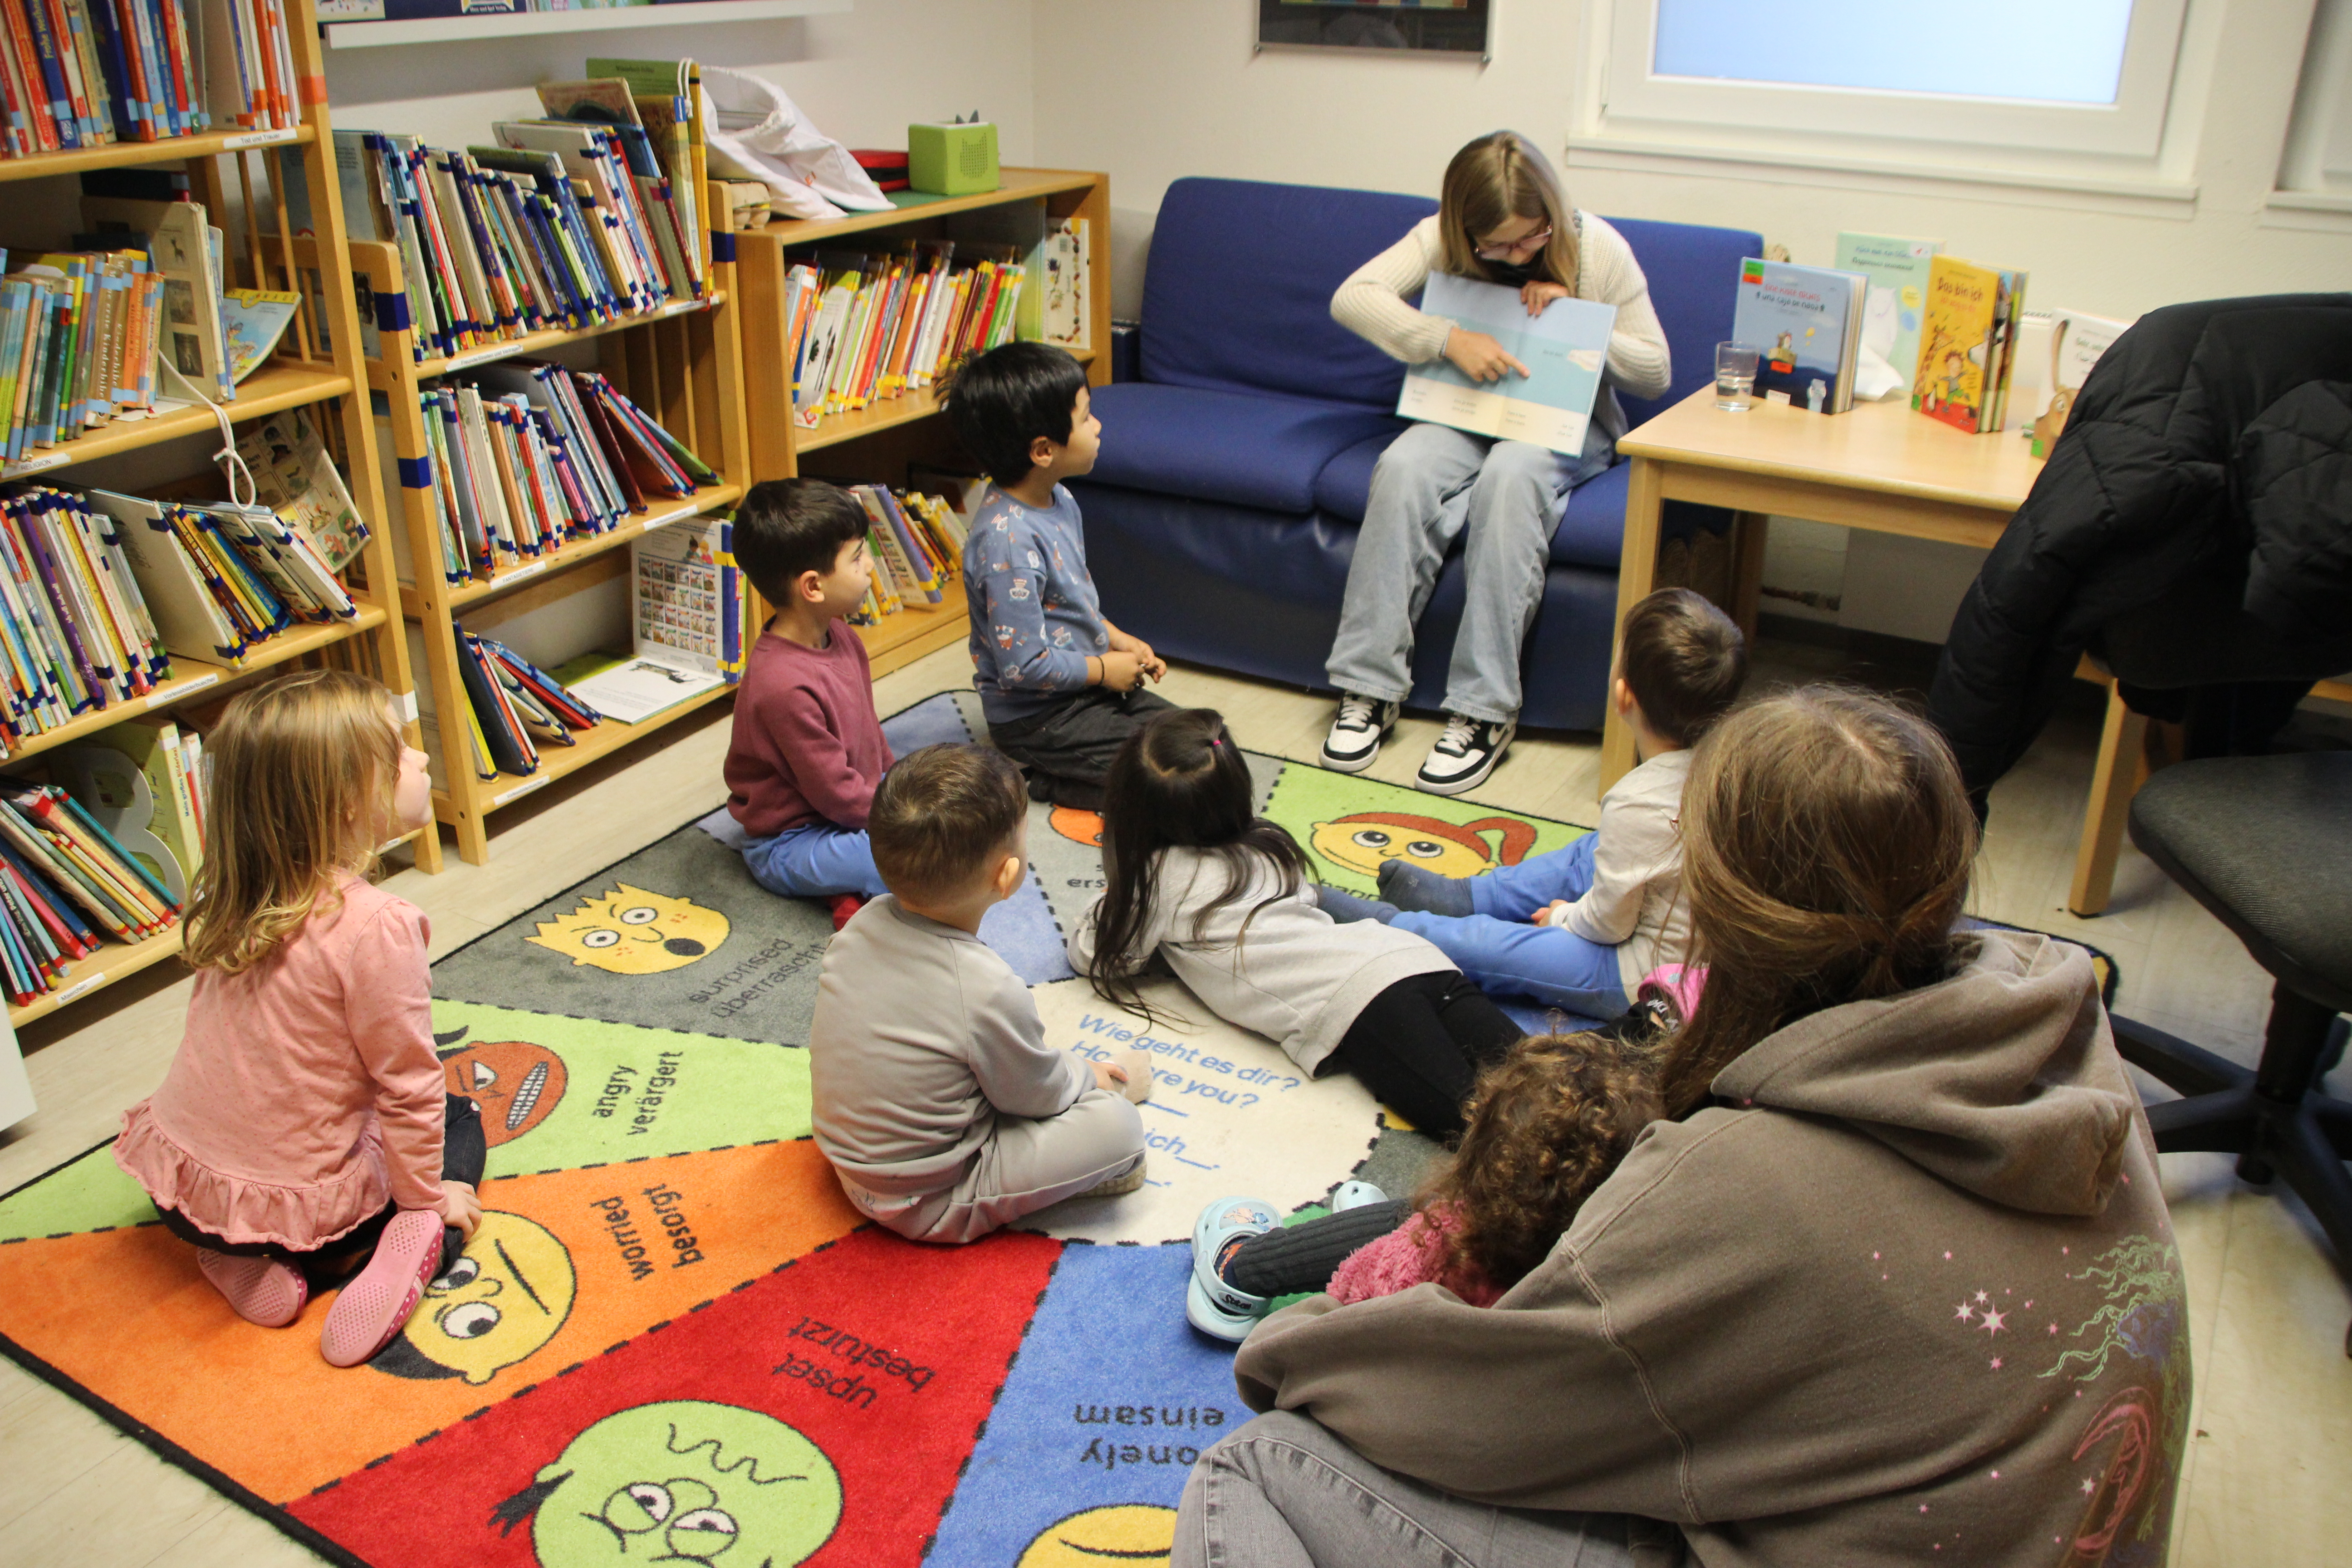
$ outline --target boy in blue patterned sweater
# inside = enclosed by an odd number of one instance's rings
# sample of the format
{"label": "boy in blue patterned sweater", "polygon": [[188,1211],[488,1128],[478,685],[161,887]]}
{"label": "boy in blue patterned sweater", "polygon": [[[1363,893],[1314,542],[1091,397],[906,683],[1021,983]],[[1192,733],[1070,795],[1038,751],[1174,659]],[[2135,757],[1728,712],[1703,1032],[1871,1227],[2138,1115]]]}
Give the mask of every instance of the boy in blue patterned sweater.
{"label": "boy in blue patterned sweater", "polygon": [[1024,767],[1032,798],[1084,810],[1099,810],[1108,763],[1129,734],[1170,703],[1141,687],[1164,676],[1165,665],[1147,644],[1106,620],[1087,563],[1080,509],[1060,480],[1091,471],[1100,442],[1084,371],[1064,350],[1039,342],[1018,341],[977,356],[956,374],[946,391],[947,411],[957,433],[993,481],[973,521],[963,558],[977,689],[995,746]]}

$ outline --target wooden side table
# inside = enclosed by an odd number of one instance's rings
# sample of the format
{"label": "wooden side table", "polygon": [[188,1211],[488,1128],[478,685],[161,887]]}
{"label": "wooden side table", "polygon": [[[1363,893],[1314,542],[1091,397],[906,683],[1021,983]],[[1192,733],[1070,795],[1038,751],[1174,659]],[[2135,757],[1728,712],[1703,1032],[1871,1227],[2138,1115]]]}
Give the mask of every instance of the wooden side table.
{"label": "wooden side table", "polygon": [[[1620,574],[1617,622],[1655,586],[1663,502],[1671,500],[1713,504],[1738,513],[1730,611],[1745,631],[1754,634],[1768,514],[1779,513],[1855,528],[1987,548],[1996,542],[2041,470],[2015,431],[1973,437],[1912,412],[1905,402],[1858,405],[1850,414],[1828,416],[1760,401],[1746,414],[1717,410],[1712,387],[1695,394],[1620,439],[1617,450],[1633,458]],[[1633,736],[1612,709],[1605,720],[1600,784],[1603,792],[1634,764]]]}

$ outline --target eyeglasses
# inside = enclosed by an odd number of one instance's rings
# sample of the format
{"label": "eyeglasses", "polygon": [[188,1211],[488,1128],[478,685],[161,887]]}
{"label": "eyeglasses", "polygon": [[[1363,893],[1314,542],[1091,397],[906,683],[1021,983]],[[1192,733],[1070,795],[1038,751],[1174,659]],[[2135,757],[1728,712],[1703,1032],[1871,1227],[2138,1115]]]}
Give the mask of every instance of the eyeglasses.
{"label": "eyeglasses", "polygon": [[1479,258],[1488,260],[1503,260],[1516,253],[1540,247],[1549,242],[1554,231],[1552,226],[1548,226],[1539,230],[1507,244],[1476,245],[1473,253]]}

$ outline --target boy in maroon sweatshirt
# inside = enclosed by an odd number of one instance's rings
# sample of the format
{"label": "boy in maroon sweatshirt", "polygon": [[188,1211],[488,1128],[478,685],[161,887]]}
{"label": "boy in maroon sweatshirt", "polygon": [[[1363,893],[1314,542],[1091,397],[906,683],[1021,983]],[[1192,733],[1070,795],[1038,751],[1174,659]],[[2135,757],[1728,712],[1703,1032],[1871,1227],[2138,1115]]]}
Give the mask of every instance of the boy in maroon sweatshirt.
{"label": "boy in maroon sweatshirt", "polygon": [[887,890],[876,871],[866,827],[874,791],[893,760],[874,708],[868,660],[862,641],[843,619],[865,600],[870,583],[866,515],[850,494],[820,480],[791,479],[756,484],[739,507],[732,530],[737,563],[774,611],[750,654],[738,692],[723,774],[730,789],[729,810],[748,838],[741,851],[751,874],[764,889],[782,896],[864,900]]}

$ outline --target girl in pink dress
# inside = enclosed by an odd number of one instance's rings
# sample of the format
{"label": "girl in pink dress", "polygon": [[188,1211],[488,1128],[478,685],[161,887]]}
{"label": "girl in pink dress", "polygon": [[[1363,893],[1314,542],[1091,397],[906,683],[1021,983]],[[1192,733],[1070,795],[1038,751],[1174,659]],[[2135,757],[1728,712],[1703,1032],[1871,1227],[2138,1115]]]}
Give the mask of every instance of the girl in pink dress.
{"label": "girl in pink dress", "polygon": [[418,909],[362,879],[380,844],[432,822],[425,755],[404,745],[387,691],[372,680],[340,671],[299,671],[237,697],[205,743],[209,768],[205,855],[189,892],[184,955],[197,974],[183,1042],[160,1089],[127,1112],[114,1158],[152,1196],[167,1228],[194,1246],[196,1267],[242,1318],[270,1328],[299,1318],[315,1279],[330,1283],[364,1258],[327,1313],[320,1347],[328,1362],[344,1367],[370,1359],[399,1331],[428,1283],[476,1225],[484,1141],[472,1102],[446,1096],[431,1032],[426,920]]}

